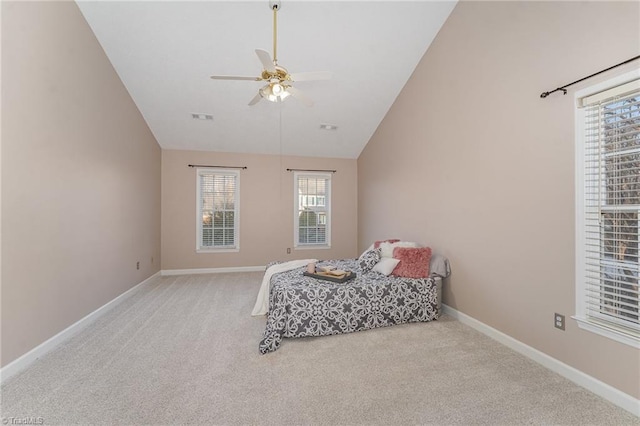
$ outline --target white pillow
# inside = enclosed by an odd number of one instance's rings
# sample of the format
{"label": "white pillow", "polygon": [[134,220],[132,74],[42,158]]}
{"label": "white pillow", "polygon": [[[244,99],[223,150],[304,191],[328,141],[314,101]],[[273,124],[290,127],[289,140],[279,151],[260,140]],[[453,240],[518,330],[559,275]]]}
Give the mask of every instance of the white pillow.
{"label": "white pillow", "polygon": [[382,258],[372,269],[372,270],[380,273],[386,276],[390,275],[391,273],[401,260],[397,259],[386,257],[388,258]]}
{"label": "white pillow", "polygon": [[393,258],[393,251],[395,247],[401,247],[416,248],[420,246],[417,243],[413,242],[399,241],[401,242],[392,243],[384,242],[380,244],[382,258]]}

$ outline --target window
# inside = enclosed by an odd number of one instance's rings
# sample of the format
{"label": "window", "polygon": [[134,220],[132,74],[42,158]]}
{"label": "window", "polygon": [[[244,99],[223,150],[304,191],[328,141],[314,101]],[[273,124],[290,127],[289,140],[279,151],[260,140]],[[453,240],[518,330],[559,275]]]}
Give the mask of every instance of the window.
{"label": "window", "polygon": [[314,174],[295,172],[294,176],[295,184],[294,198],[295,202],[294,219],[294,246],[300,248],[308,247],[313,248],[330,246],[330,198],[331,174]]}
{"label": "window", "polygon": [[238,241],[239,203],[239,171],[197,169],[197,216],[196,220],[197,226],[197,251],[224,250],[238,251],[239,247]]}
{"label": "window", "polygon": [[640,71],[636,71],[613,80],[582,91],[576,95],[578,107],[576,116],[577,134],[577,227],[577,307],[576,318],[580,327],[640,348],[639,291],[638,283],[639,273],[640,178]]}

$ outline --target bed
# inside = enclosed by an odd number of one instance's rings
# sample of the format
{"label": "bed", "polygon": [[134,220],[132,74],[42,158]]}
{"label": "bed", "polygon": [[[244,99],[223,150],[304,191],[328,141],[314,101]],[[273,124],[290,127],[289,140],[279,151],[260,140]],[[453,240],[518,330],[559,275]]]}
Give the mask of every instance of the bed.
{"label": "bed", "polygon": [[[339,334],[414,322],[425,322],[435,320],[440,316],[442,279],[450,274],[449,262],[442,256],[431,256],[426,260],[429,270],[428,276],[416,278],[392,275],[393,270],[398,271],[396,266],[381,272],[379,265],[384,263],[398,265],[399,261],[381,257],[381,249],[370,247],[360,258],[324,261],[316,263],[318,267],[330,265],[339,269],[355,272],[356,277],[341,284],[302,275],[307,270],[305,261],[292,262],[290,268],[276,262],[267,266],[267,273],[272,267],[283,271],[264,276],[268,286],[268,306],[266,328],[258,348],[262,355],[279,349],[283,338],[293,338]],[[364,259],[367,255],[371,258],[368,263]]]}

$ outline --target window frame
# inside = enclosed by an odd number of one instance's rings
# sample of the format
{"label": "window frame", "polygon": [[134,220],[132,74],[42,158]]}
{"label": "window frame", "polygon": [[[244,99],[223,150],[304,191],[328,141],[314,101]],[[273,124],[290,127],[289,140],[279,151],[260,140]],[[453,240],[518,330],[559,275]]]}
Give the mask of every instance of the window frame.
{"label": "window frame", "polygon": [[[294,250],[323,249],[331,249],[331,205],[332,183],[332,173],[295,171],[293,176],[294,178],[294,200],[293,211],[294,239],[293,244]],[[325,206],[318,206],[317,201],[313,207],[314,211],[320,211],[325,212],[326,221],[325,228],[325,243],[299,243],[299,211],[300,197],[308,196],[309,194],[299,195],[299,178],[302,177],[320,179],[326,179],[327,183],[325,197]],[[312,195],[317,198],[318,194]]]}
{"label": "window frame", "polygon": [[640,79],[640,68],[626,73],[578,91],[575,95],[575,186],[575,211],[576,217],[575,240],[576,244],[575,263],[576,313],[572,318],[576,320],[580,328],[636,348],[640,348],[640,332],[636,337],[633,332],[627,333],[623,330],[615,327],[615,318],[609,318],[605,321],[599,321],[597,313],[590,313],[587,308],[587,281],[585,273],[587,269],[586,236],[587,219],[586,214],[587,195],[585,190],[586,152],[586,143],[587,137],[585,125],[586,108],[581,108],[581,100],[589,96],[595,95],[601,92],[606,92],[618,86]]}
{"label": "window frame", "polygon": [[[239,239],[240,235],[240,174],[239,170],[227,169],[196,168],[196,253],[203,253],[240,252],[240,243]],[[203,200],[201,196],[201,175],[216,175],[233,176],[235,179],[234,204],[234,242],[233,246],[202,246],[203,230],[202,222]]]}

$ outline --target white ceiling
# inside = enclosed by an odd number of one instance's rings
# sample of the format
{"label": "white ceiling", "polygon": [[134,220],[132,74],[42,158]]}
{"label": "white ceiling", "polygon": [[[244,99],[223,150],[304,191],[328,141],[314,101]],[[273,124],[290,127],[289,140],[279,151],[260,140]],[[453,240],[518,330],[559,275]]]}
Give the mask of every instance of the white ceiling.
{"label": "white ceiling", "polygon": [[[278,16],[278,63],[290,72],[331,71],[334,79],[327,81],[298,82],[293,85],[316,102],[312,107],[306,107],[296,99],[289,98],[280,104],[263,100],[251,108],[247,105],[264,83],[251,81],[225,81],[209,79],[211,74],[258,76],[263,69],[254,51],[258,47],[272,53],[272,13],[267,0],[243,2],[235,1],[166,2],[162,1],[78,1],[79,7],[162,148],[172,149],[350,158],[357,158],[383,118],[455,5],[455,1],[303,1],[283,0]],[[212,114],[213,121],[192,119],[191,113]],[[320,130],[320,123],[336,124],[339,128],[334,131]]]}

